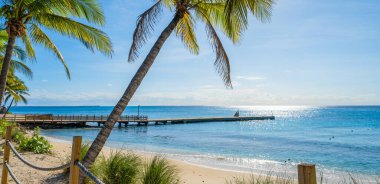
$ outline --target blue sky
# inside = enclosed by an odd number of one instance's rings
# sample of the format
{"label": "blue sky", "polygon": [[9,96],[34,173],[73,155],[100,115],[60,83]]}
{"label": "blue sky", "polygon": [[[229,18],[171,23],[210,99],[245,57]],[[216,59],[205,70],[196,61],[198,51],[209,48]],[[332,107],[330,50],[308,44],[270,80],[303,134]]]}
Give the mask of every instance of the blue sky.
{"label": "blue sky", "polygon": [[[153,105],[373,105],[380,104],[380,10],[380,0],[278,0],[273,9],[273,16],[270,23],[263,24],[250,17],[250,25],[239,45],[233,45],[228,39],[222,39],[231,61],[232,75],[234,90],[226,89],[222,81],[213,68],[214,54],[206,39],[204,25],[198,23],[196,30],[201,51],[198,56],[191,55],[174,34],[169,38],[151,69],[130,104]],[[37,46],[38,62],[30,65],[34,72],[34,78],[30,80],[25,79],[30,89],[29,105],[114,105],[120,97],[140,64],[160,32],[170,20],[172,13],[166,10],[151,39],[142,50],[139,61],[131,64],[126,61],[137,16],[153,3],[149,0],[100,0],[101,4],[106,15],[107,23],[102,29],[112,38],[115,53],[111,59],[96,53],[92,53],[77,42],[54,34],[50,34],[67,61],[73,78],[68,81],[62,67],[52,54]]]}

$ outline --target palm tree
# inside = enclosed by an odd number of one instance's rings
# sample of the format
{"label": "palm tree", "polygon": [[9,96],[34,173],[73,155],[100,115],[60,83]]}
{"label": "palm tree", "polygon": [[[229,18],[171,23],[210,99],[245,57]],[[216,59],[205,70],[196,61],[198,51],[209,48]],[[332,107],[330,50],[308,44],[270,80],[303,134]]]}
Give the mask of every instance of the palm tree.
{"label": "palm tree", "polygon": [[11,72],[7,79],[7,82],[5,94],[4,107],[7,103],[11,98],[11,100],[5,113],[4,114],[3,119],[13,104],[16,105],[20,102],[27,104],[27,100],[25,96],[29,96],[28,89],[24,82],[12,73]]}
{"label": "palm tree", "polygon": [[[138,51],[146,41],[153,30],[154,25],[158,19],[158,15],[161,13],[163,5],[174,12],[173,18],[160,35],[131,81],[123,95],[114,108],[102,129],[100,131],[83,160],[84,165],[87,167],[91,166],[94,161],[103,147],[115,124],[124,110],[150,68],[163,45],[172,32],[174,31],[178,37],[182,40],[191,53],[198,54],[199,50],[194,30],[195,21],[199,21],[205,24],[209,40],[216,55],[215,66],[227,87],[232,87],[230,76],[230,66],[229,59],[216,30],[218,28],[222,30],[228,38],[235,43],[239,40],[243,27],[248,22],[240,22],[243,17],[233,16],[225,16],[226,0],[158,0],[155,4],[139,16],[136,29],[134,30],[133,41],[129,55],[129,61],[132,62],[136,60],[138,56]],[[269,1],[267,0],[254,0],[256,4],[256,8],[251,10],[254,14],[262,12],[270,12],[271,6],[265,6],[261,4]],[[235,6],[233,3],[233,8],[239,9],[230,12],[242,11],[248,7]]]}
{"label": "palm tree", "polygon": [[96,0],[16,0],[1,0],[0,16],[5,20],[6,31],[8,36],[8,40],[6,46],[5,54],[2,65],[0,77],[0,103],[1,105],[6,85],[6,80],[11,62],[16,39],[19,37],[25,46],[27,52],[27,56],[32,59],[36,58],[35,53],[33,48],[33,44],[38,44],[43,46],[54,53],[55,55],[63,65],[66,71],[68,78],[70,78],[70,74],[65,61],[59,50],[44,30],[48,30],[80,41],[84,46],[92,51],[97,50],[109,56],[113,53],[111,43],[107,35],[103,32],[91,26],[81,23],[84,21],[96,25],[104,25],[105,19],[102,11]]}
{"label": "palm tree", "polygon": [[[14,59],[11,60],[10,67],[8,74],[6,83],[5,98],[4,106],[0,106],[0,113],[8,112],[9,108],[5,108],[6,102],[13,96],[10,106],[13,104],[13,100],[17,104],[20,100],[26,102],[26,100],[24,97],[24,91],[28,89],[24,84],[15,74],[16,71],[24,74],[27,78],[32,78],[33,74],[30,68],[24,63],[27,59],[26,52],[22,48],[17,45],[15,45],[13,52]],[[0,30],[0,69],[1,67],[4,56],[3,56],[6,49],[6,41],[8,40],[8,36],[5,30]]]}

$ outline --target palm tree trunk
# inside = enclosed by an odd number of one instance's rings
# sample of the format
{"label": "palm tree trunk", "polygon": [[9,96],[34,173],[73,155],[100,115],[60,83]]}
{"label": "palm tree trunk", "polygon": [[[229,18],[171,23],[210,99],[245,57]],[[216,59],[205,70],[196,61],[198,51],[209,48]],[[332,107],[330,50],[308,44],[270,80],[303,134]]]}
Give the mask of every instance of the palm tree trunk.
{"label": "palm tree trunk", "polygon": [[9,69],[13,51],[16,38],[16,36],[14,33],[10,32],[6,49],[6,51],[3,62],[1,70],[0,79],[0,104],[2,104],[2,103],[4,96],[6,86],[6,82]]}
{"label": "palm tree trunk", "polygon": [[[3,116],[2,119],[5,119],[6,115],[8,114],[9,110],[13,104],[14,100],[14,99],[13,97],[10,103],[10,104],[6,110],[6,111]],[[5,107],[5,104],[4,105]]]}
{"label": "palm tree trunk", "polygon": [[89,167],[91,166],[102,149],[110,134],[116,122],[119,118],[126,107],[147,73],[150,68],[155,60],[164,43],[173,31],[177,24],[180,19],[180,15],[175,15],[175,16],[167,27],[166,27],[157,40],[147,56],[132,79],[123,95],[114,108],[102,129],[101,129],[96,138],[89,149],[82,162],[83,162],[84,166]]}

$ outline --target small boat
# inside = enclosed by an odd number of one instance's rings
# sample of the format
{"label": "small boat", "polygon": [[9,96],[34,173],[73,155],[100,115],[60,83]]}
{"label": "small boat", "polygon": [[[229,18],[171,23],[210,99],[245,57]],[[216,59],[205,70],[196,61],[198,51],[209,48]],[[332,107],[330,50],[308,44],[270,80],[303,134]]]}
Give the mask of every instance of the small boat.
{"label": "small boat", "polygon": [[239,117],[240,115],[240,114],[238,109],[234,115],[234,117]]}

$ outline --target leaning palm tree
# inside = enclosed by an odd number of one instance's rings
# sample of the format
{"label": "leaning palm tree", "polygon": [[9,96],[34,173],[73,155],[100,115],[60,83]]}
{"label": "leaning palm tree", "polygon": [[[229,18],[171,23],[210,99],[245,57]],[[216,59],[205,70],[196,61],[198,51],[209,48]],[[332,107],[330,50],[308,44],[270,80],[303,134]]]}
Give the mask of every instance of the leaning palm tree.
{"label": "leaning palm tree", "polygon": [[92,51],[96,49],[107,55],[111,55],[112,51],[111,43],[107,35],[103,32],[81,22],[85,21],[95,25],[104,25],[105,19],[102,11],[96,0],[8,0],[4,0],[0,2],[0,16],[5,20],[5,24],[8,37],[6,48],[1,70],[0,79],[0,103],[1,105],[5,89],[7,76],[11,62],[16,39],[20,38],[26,49],[28,57],[32,59],[36,58],[35,53],[33,48],[33,44],[39,44],[53,52],[65,68],[68,78],[70,78],[70,74],[65,61],[59,50],[49,36],[44,32],[47,30],[78,40],[86,47]]}
{"label": "leaning palm tree", "polygon": [[[194,30],[195,21],[204,22],[209,40],[216,55],[215,66],[227,87],[232,87],[230,76],[230,64],[228,56],[217,33],[217,29],[222,30],[235,44],[239,39],[244,23],[233,24],[233,30],[228,22],[236,23],[240,21],[242,17],[234,16],[225,17],[226,0],[158,0],[155,4],[139,16],[136,29],[134,30],[133,41],[129,55],[129,61],[132,62],[136,60],[138,56],[138,51],[147,40],[150,34],[153,30],[154,25],[158,20],[158,16],[161,12],[164,5],[174,13],[171,21],[160,35],[131,81],[125,92],[112,111],[104,126],[100,131],[83,160],[85,166],[90,167],[103,147],[115,124],[123,112],[145,76],[155,60],[163,45],[173,31],[180,38],[191,53],[198,54],[199,50]],[[262,12],[270,12],[271,6],[263,6],[262,4],[268,2],[268,0],[254,0],[257,4],[257,8],[251,10],[254,14]],[[234,8],[246,9],[248,7],[234,6]]]}

